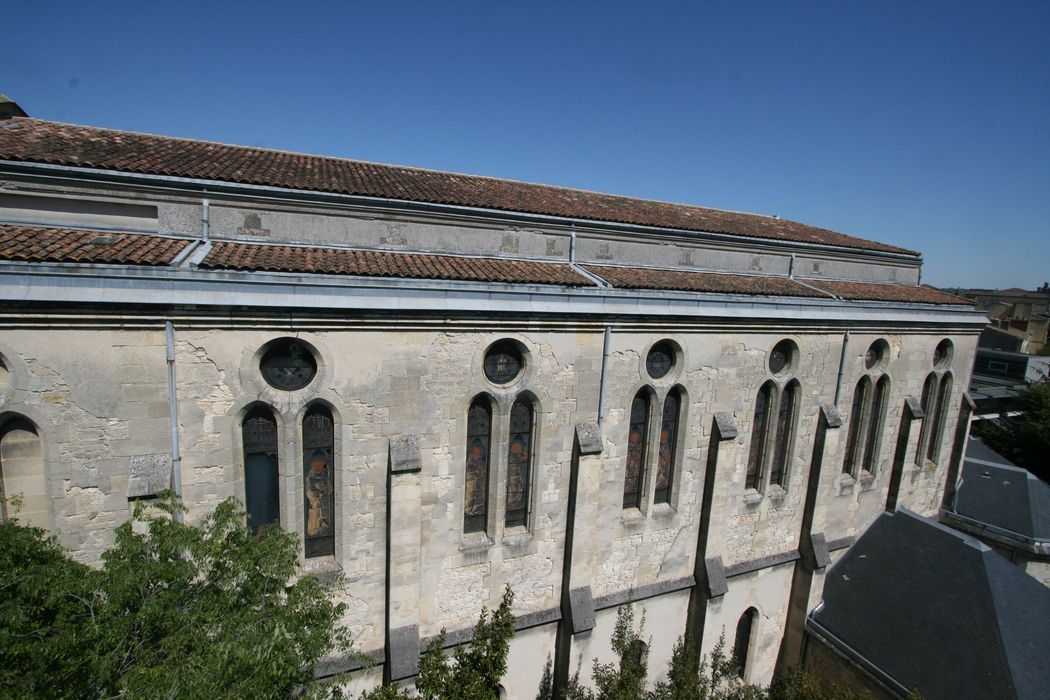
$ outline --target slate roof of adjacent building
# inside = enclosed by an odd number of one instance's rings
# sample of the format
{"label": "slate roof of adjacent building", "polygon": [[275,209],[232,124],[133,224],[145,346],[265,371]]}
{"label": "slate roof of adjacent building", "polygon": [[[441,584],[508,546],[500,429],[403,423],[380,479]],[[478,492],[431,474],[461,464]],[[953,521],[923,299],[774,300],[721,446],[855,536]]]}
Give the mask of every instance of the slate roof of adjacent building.
{"label": "slate roof of adjacent building", "polygon": [[976,439],[971,438],[968,443],[954,505],[951,511],[984,524],[1039,542],[1050,542],[1050,486],[1026,470],[1015,465]]}
{"label": "slate roof of adjacent building", "polygon": [[774,217],[736,212],[501,179],[242,146],[60,123],[16,116],[0,125],[0,160],[63,165],[131,173],[189,178],[436,204],[451,205],[606,222],[814,244],[917,256],[917,252]]}
{"label": "slate roof of adjacent building", "polygon": [[1050,687],[1050,666],[1044,659],[1050,644],[1050,590],[976,539],[903,509],[882,514],[837,563],[827,571],[821,604],[811,615],[806,627],[903,694],[915,688],[928,700],[967,698],[1045,698]]}

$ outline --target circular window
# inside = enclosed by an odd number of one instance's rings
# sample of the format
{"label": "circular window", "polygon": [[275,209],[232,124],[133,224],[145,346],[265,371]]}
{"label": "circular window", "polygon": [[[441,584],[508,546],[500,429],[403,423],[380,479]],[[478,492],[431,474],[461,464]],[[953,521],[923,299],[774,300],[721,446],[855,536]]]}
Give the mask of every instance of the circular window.
{"label": "circular window", "polygon": [[797,349],[794,343],[789,340],[783,340],[776,344],[769,356],[769,369],[774,374],[779,374],[791,368],[794,362]]}
{"label": "circular window", "polygon": [[259,369],[267,383],[276,388],[283,390],[296,390],[307,386],[316,375],[317,367],[316,361],[310,348],[305,342],[292,338],[284,338],[273,342],[262,358]]}
{"label": "circular window", "polygon": [[943,367],[947,365],[951,362],[953,351],[953,346],[950,340],[944,339],[936,346],[933,357],[933,365],[936,367]]}
{"label": "circular window", "polygon": [[484,372],[487,379],[494,384],[507,384],[519,376],[523,367],[522,354],[514,344],[508,341],[502,341],[492,345],[486,352],[484,360]]}
{"label": "circular window", "polygon": [[663,341],[654,345],[650,350],[646,359],[646,369],[648,374],[654,379],[659,379],[667,375],[674,365],[675,359],[675,352],[670,343]]}
{"label": "circular window", "polygon": [[865,355],[865,367],[870,370],[883,363],[888,353],[888,345],[885,340],[879,339],[872,343]]}

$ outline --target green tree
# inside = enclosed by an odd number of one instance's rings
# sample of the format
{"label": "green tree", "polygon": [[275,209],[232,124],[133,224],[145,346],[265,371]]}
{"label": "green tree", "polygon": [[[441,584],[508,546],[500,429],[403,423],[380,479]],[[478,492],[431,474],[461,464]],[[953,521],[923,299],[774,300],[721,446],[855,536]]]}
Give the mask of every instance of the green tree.
{"label": "green tree", "polygon": [[115,546],[103,554],[100,570],[74,563],[44,532],[9,521],[0,525],[0,691],[6,696],[62,698],[69,697],[287,698],[293,693],[312,698],[339,694],[335,685],[316,680],[314,666],[330,652],[349,652],[350,636],[337,624],[344,607],[333,604],[316,577],[298,577],[298,537],[274,527],[262,537],[253,536],[235,500],[224,501],[197,526],[182,524],[172,517],[180,507],[168,496],[151,507],[136,504],[133,519],[117,528]]}
{"label": "green tree", "polygon": [[[500,605],[493,611],[482,609],[470,643],[458,646],[450,657],[444,653],[445,630],[429,644],[420,660],[420,671],[415,683],[418,696],[424,700],[497,700],[500,681],[506,672],[510,641],[514,634],[514,617],[511,611],[514,596],[511,588],[506,586]],[[362,694],[359,700],[392,700],[415,697],[406,690],[387,685]]]}

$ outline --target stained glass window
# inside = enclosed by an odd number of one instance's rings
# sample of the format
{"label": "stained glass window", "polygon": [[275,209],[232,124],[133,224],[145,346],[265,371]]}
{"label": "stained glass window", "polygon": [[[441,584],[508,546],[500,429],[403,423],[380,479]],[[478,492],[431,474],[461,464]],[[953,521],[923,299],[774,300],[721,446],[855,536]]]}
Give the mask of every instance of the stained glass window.
{"label": "stained glass window", "polygon": [[248,523],[254,534],[262,528],[279,522],[278,438],[276,421],[271,411],[261,406],[251,410],[245,417],[242,424],[242,432],[244,451],[245,505],[248,517]]}
{"label": "stained glass window", "polygon": [[317,366],[313,354],[304,342],[292,338],[285,338],[274,342],[262,357],[260,369],[266,382],[276,388],[289,391],[303,388],[311,382],[316,374]]}
{"label": "stained glass window", "polygon": [[464,532],[484,532],[487,528],[488,483],[490,460],[491,412],[491,405],[486,397],[478,397],[471,404],[468,410],[467,440],[465,474],[464,509]]}
{"label": "stained glass window", "polygon": [[521,353],[512,343],[504,341],[494,344],[487,350],[484,361],[484,373],[488,380],[495,384],[506,384],[512,381],[520,374],[523,364]]}
{"label": "stained glass window", "polygon": [[925,380],[920,402],[924,415],[920,432],[920,437],[915,456],[915,464],[921,466],[927,453],[930,435],[930,430],[933,424],[933,404],[937,381],[937,376],[931,372]]}
{"label": "stained glass window", "polygon": [[779,374],[789,369],[794,359],[795,353],[795,346],[793,342],[789,340],[782,340],[775,345],[769,356],[769,371],[774,374]]}
{"label": "stained glass window", "polygon": [[952,344],[950,340],[944,339],[936,346],[933,357],[933,365],[937,368],[942,368],[947,366],[950,362],[953,350]]}
{"label": "stained glass window", "polygon": [[745,484],[745,488],[752,489],[758,489],[762,476],[761,472],[765,449],[766,438],[769,426],[769,409],[773,394],[774,386],[772,382],[766,382],[760,389],[757,395],[753,422]]}
{"label": "stained glass window", "polygon": [[886,404],[888,398],[889,378],[883,375],[876,384],[868,413],[869,413],[866,431],[866,438],[861,469],[874,474],[878,457],[878,452],[882,436]]}
{"label": "stained glass window", "polygon": [[641,494],[644,475],[646,454],[646,445],[649,423],[649,398],[643,389],[635,397],[631,406],[623,499],[623,508],[639,508],[641,503]]}
{"label": "stained glass window", "polygon": [[927,446],[927,456],[930,461],[937,463],[939,459],[952,384],[952,378],[949,373],[941,378],[933,415],[927,417],[931,424],[929,442]]}
{"label": "stained glass window", "polygon": [[529,400],[520,397],[513,405],[510,415],[510,431],[508,449],[508,465],[505,527],[523,526],[527,525],[527,519],[533,428],[533,410]]}
{"label": "stained glass window", "polygon": [[888,348],[886,341],[879,339],[872,343],[869,347],[865,355],[865,367],[870,370],[881,364],[885,358]]}
{"label": "stained glass window", "polygon": [[862,443],[865,421],[865,412],[868,402],[870,390],[870,379],[865,376],[857,383],[849,416],[849,426],[847,436],[845,454],[842,471],[847,474],[854,474],[860,458],[859,450]]}
{"label": "stained glass window", "polygon": [[314,557],[334,554],[334,426],[330,411],[320,406],[310,408],[303,421],[303,446],[305,545],[305,557]]}
{"label": "stained glass window", "polygon": [[649,375],[654,379],[659,379],[667,375],[673,366],[675,354],[674,350],[670,344],[666,342],[660,342],[653,346],[649,352],[646,359],[646,368]]}
{"label": "stained glass window", "polygon": [[664,402],[662,414],[659,447],[659,456],[654,497],[656,503],[669,503],[671,494],[675,460],[677,436],[680,411],[680,392],[675,388],[667,396]]}
{"label": "stained glass window", "polygon": [[780,399],[772,459],[770,470],[770,482],[783,487],[789,466],[789,451],[794,431],[798,383],[792,380],[781,394]]}

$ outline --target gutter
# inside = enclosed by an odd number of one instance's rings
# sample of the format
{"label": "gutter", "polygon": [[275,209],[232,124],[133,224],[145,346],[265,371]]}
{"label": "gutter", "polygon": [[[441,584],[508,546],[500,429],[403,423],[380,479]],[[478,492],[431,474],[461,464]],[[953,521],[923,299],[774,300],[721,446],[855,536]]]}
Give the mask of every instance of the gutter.
{"label": "gutter", "polygon": [[603,340],[603,350],[599,390],[598,423],[600,428],[604,425],[607,409],[606,403],[607,385],[607,379],[611,339],[611,327],[606,325],[604,329]]}
{"label": "gutter", "polygon": [[587,270],[576,262],[576,233],[574,229],[570,235],[570,251],[569,264],[572,269],[581,275],[595,283],[598,286],[604,288],[611,288],[614,286],[599,276]]}

